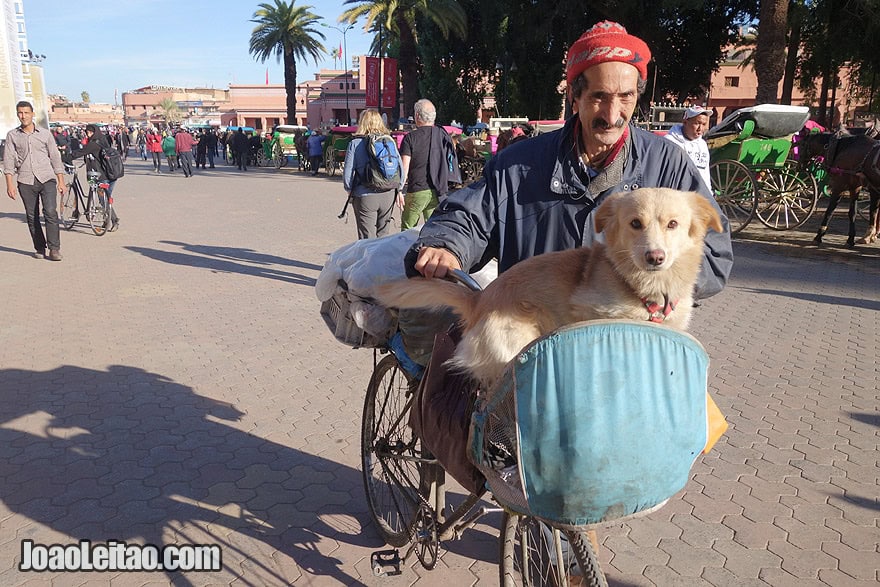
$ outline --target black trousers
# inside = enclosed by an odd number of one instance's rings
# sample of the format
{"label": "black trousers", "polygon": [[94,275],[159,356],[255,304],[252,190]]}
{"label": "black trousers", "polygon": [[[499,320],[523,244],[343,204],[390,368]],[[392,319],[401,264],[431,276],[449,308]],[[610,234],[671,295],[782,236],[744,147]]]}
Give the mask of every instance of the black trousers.
{"label": "black trousers", "polygon": [[[57,183],[55,179],[42,183],[35,179],[34,185],[18,183],[18,190],[25,208],[27,222],[32,239],[35,252],[43,253],[47,247],[51,250],[60,250],[60,231],[57,207],[58,198]],[[40,221],[40,205],[46,224],[45,236]]]}

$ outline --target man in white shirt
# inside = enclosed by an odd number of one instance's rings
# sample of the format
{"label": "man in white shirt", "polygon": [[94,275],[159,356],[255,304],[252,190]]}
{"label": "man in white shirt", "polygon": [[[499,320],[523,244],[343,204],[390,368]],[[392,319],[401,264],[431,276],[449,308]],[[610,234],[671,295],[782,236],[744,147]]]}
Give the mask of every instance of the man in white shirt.
{"label": "man in white shirt", "polygon": [[700,106],[694,106],[686,109],[682,123],[674,125],[664,137],[681,145],[695,165],[708,188],[712,190],[709,172],[710,157],[707,143],[701,136],[708,130],[710,117],[714,111]]}

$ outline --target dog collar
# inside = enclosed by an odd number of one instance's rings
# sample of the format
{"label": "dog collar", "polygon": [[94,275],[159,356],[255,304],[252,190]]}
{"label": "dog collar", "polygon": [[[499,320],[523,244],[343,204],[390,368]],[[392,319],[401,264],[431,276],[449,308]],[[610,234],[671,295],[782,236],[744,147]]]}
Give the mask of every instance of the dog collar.
{"label": "dog collar", "polygon": [[664,305],[661,305],[656,302],[650,301],[646,298],[641,298],[641,300],[649,314],[648,320],[657,323],[663,323],[665,319],[675,308],[679,301],[670,301],[667,295],[664,294]]}

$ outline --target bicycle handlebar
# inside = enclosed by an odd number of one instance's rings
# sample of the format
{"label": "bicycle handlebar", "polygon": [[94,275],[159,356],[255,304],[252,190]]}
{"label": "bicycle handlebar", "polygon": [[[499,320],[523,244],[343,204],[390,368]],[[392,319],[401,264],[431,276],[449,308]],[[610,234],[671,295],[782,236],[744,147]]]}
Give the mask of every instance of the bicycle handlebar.
{"label": "bicycle handlebar", "polygon": [[454,269],[447,272],[446,277],[449,281],[457,282],[474,291],[482,291],[483,288],[468,274],[461,270],[457,269]]}

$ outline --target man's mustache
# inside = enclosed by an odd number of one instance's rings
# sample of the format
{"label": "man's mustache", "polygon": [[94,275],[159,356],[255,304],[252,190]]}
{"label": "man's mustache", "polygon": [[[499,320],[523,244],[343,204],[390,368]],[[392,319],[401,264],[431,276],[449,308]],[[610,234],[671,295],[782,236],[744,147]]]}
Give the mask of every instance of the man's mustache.
{"label": "man's mustache", "polygon": [[615,122],[613,124],[603,119],[599,118],[595,119],[592,123],[592,128],[598,130],[607,130],[613,127],[616,128],[621,128],[627,124],[625,118],[621,117]]}

